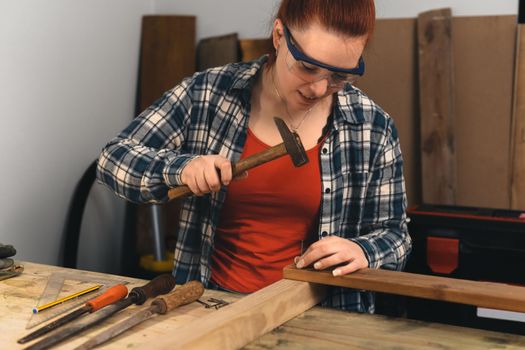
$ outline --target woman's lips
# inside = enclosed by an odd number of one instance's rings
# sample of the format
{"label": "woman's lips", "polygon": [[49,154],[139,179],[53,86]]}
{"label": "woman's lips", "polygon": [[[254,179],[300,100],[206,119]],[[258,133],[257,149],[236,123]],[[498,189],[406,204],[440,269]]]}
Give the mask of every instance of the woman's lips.
{"label": "woman's lips", "polygon": [[312,97],[306,96],[300,91],[298,91],[298,93],[300,97],[302,103],[310,105],[311,104],[315,104],[319,99],[318,97],[314,96]]}

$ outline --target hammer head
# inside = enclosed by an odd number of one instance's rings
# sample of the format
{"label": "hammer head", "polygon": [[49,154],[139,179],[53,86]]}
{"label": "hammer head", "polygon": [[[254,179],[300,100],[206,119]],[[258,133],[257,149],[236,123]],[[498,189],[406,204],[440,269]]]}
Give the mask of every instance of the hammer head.
{"label": "hammer head", "polygon": [[294,166],[299,167],[309,162],[306,152],[298,134],[291,131],[283,120],[277,117],[274,117],[274,121],[276,124],[282,138],[284,142],[285,147],[293,162]]}

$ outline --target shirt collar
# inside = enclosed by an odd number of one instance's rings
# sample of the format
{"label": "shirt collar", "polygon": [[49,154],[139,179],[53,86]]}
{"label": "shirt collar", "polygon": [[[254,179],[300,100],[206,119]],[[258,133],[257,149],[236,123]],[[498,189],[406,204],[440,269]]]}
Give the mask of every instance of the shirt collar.
{"label": "shirt collar", "polygon": [[251,62],[251,64],[245,69],[239,70],[236,77],[235,77],[230,89],[240,90],[244,89],[251,90],[255,82],[256,78],[264,64],[268,61],[268,55],[264,55],[258,59]]}

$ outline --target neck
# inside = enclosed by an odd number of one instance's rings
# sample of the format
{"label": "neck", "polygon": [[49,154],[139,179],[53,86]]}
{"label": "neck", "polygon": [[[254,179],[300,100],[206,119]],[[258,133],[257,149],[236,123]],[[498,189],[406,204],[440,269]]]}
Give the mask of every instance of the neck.
{"label": "neck", "polygon": [[295,112],[290,110],[287,101],[283,95],[279,90],[280,86],[277,75],[276,76],[275,65],[267,73],[268,78],[266,79],[270,81],[266,84],[271,86],[269,90],[274,90],[270,94],[272,98],[275,102],[276,109],[280,111],[284,111],[285,119],[290,128],[295,131],[299,129],[303,124],[309,116],[310,112],[315,108],[316,108],[319,102],[314,105],[308,109],[304,111],[299,111]]}

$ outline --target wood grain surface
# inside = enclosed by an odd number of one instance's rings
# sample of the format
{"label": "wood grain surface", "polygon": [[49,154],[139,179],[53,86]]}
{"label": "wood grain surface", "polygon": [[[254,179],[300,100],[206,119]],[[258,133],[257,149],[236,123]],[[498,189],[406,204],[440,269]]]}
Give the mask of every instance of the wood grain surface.
{"label": "wood grain surface", "polygon": [[514,335],[482,331],[461,327],[456,327],[435,323],[427,323],[413,320],[399,319],[384,316],[352,313],[329,309],[314,308],[279,327],[272,332],[258,339],[245,347],[246,350],[288,349],[307,350],[346,350],[350,349],[369,350],[400,350],[404,349],[417,350],[427,349],[446,350],[517,349],[523,349],[525,345],[525,336]]}
{"label": "wood grain surface", "polygon": [[525,312],[525,287],[516,286],[500,283],[474,281],[410,273],[377,269],[363,269],[348,275],[334,277],[330,270],[316,271],[309,269],[297,269],[292,266],[284,268],[284,278],[364,290],[436,300],[459,303],[497,309],[521,312]]}
{"label": "wood grain surface", "polygon": [[457,178],[456,169],[454,102],[454,86],[452,52],[452,25],[450,9],[441,9],[422,13],[418,16],[417,29],[419,52],[420,113],[421,125],[421,139],[422,198],[424,203],[435,204],[447,204],[451,205],[456,203]]}
{"label": "wood grain surface", "polygon": [[269,54],[271,52],[275,50],[272,41],[270,37],[266,39],[240,39],[239,42],[241,50],[241,57],[242,61],[250,61],[256,59],[265,54]]}
{"label": "wood grain surface", "polygon": [[201,318],[197,323],[189,324],[173,331],[169,338],[163,339],[151,345],[156,349],[214,349],[238,349],[311,308],[322,301],[325,295],[325,286],[289,280],[281,280],[250,295],[243,298],[230,307],[226,308],[220,313]]}
{"label": "wood grain surface", "polygon": [[172,88],[184,78],[192,75],[195,71],[195,26],[196,18],[192,16],[144,16],[142,22],[142,33],[140,59],[140,77],[139,83],[140,91],[139,95],[141,111],[161,97],[164,92]]}
{"label": "wood grain surface", "polygon": [[[422,349],[519,349],[525,347],[525,337],[508,334],[391,318],[375,315],[367,315],[337,311],[318,307],[314,307],[247,345],[244,349]],[[255,317],[241,303],[235,306],[244,295],[207,290],[201,299],[206,301],[210,298],[219,298],[233,303],[217,310],[204,307],[197,303],[181,306],[169,314],[156,316],[137,326],[98,348],[103,350],[120,349],[158,349],[152,345],[159,341],[166,342],[170,341],[177,342],[177,329],[191,329],[190,334],[204,325],[201,321],[214,322],[230,317],[232,313],[245,312],[245,317]],[[91,275],[95,279],[112,277],[110,275],[38,264],[22,262],[25,267],[24,273],[17,277],[0,282],[0,349],[16,350],[25,348],[15,341],[27,333],[25,326],[30,316],[31,308],[35,306],[48,278],[52,273],[68,271]],[[76,347],[108,327],[128,317],[144,307],[131,306],[100,325],[61,344],[53,349],[69,350]],[[146,281],[119,276],[115,277],[129,281],[128,288],[143,285]],[[237,330],[225,329],[233,337],[251,331],[248,327],[240,326]],[[291,306],[278,304],[270,306],[278,311],[269,318],[277,319],[282,308]],[[267,323],[267,317],[260,318],[249,322],[259,322],[261,329]],[[268,302],[263,300],[247,300],[250,305]],[[300,304],[302,298],[298,297],[297,303]]]}
{"label": "wood grain surface", "polygon": [[[147,281],[133,278],[105,274],[26,262],[22,262],[25,269],[22,275],[0,282],[0,349],[18,350],[24,348],[36,341],[21,345],[15,341],[31,331],[26,329],[26,325],[31,316],[31,310],[37,303],[50,275],[55,272],[75,272],[91,276],[95,282],[97,278],[106,279],[112,276],[128,282],[126,286],[130,289],[147,283]],[[176,328],[203,317],[208,314],[219,312],[214,309],[207,309],[198,303],[186,304],[165,315],[158,315],[134,327],[132,331],[123,334],[97,349],[136,349],[142,346],[146,347],[153,341],[166,336]],[[73,349],[110,326],[127,318],[136,312],[150,305],[151,299],[142,306],[133,305],[123,310],[102,323],[60,344],[52,349]],[[210,290],[206,290],[202,300],[210,298],[219,298],[232,303],[242,296]]]}
{"label": "wood grain surface", "polygon": [[511,146],[512,150],[511,193],[511,208],[521,210],[525,210],[525,24],[520,23],[517,27],[517,39],[516,52],[514,97],[513,106],[513,112]]}

